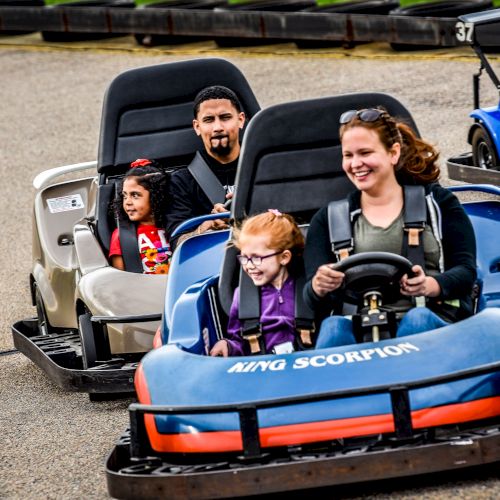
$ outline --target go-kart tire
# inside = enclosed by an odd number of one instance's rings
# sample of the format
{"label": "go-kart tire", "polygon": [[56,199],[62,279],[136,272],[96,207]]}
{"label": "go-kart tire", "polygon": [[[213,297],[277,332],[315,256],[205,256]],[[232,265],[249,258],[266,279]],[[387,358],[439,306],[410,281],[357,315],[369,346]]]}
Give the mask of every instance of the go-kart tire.
{"label": "go-kart tire", "polygon": [[83,369],[87,369],[95,366],[97,358],[97,350],[91,321],[92,313],[87,313],[79,315],[78,319],[80,340],[81,340],[82,356]]}
{"label": "go-kart tire", "polygon": [[475,167],[483,169],[497,169],[500,165],[498,159],[498,155],[494,145],[488,133],[482,127],[477,127],[473,133],[472,140],[473,163]]}
{"label": "go-kart tire", "polygon": [[37,315],[37,319],[38,327],[40,335],[49,335],[51,327],[47,317],[45,305],[38,286],[36,282],[34,282],[33,287],[34,291],[35,303]]}

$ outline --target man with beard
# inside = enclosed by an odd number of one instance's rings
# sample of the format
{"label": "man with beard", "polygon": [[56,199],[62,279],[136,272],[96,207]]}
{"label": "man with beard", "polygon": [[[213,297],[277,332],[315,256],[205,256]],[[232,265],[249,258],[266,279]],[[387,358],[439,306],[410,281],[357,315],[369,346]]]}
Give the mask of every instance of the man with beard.
{"label": "man with beard", "polygon": [[[210,213],[221,213],[227,211],[223,203],[232,197],[234,189],[236,170],[240,149],[239,134],[245,123],[245,115],[236,94],[228,88],[221,86],[211,86],[199,92],[194,101],[194,114],[193,127],[196,133],[202,140],[204,148],[198,152],[188,168],[177,171],[172,175],[170,183],[170,208],[167,214],[167,232],[169,236],[179,224],[191,218]],[[204,222],[193,231],[182,233],[177,237],[169,240],[172,248],[188,237],[208,231],[226,228],[227,224],[221,218]],[[206,186],[200,185],[199,180],[207,178],[207,173],[216,184],[220,182],[222,197],[221,201],[210,200]],[[197,172],[204,171],[202,178]]]}

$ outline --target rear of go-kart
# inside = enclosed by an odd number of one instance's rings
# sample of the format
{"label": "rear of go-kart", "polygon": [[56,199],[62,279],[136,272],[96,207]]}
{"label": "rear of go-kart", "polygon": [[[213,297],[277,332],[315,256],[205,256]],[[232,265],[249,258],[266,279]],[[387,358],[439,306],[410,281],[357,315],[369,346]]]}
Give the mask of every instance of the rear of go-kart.
{"label": "rear of go-kart", "polygon": [[[35,180],[36,195],[34,203],[33,236],[33,267],[30,279],[33,300],[38,317],[17,322],[12,328],[15,346],[45,371],[49,378],[63,389],[93,393],[110,393],[133,392],[133,377],[138,361],[151,348],[164,305],[165,291],[168,275],[143,275],[139,258],[123,271],[111,267],[107,258],[111,234],[117,224],[109,208],[116,194],[116,187],[131,161],[143,157],[156,159],[168,170],[186,165],[201,143],[192,129],[192,104],[197,92],[208,85],[221,84],[234,88],[249,118],[259,110],[257,102],[242,73],[229,62],[218,59],[205,59],[147,67],[126,71],[113,80],[105,97],[102,115],[98,161],[62,167],[41,173]],[[58,183],[53,182],[59,175],[97,166],[97,176]],[[198,268],[208,276],[217,270],[211,266],[209,245],[197,249],[200,253],[207,252],[208,257],[202,260]]]}
{"label": "rear of go-kart", "polygon": [[[500,287],[498,241],[490,236],[500,229],[500,202],[475,202],[466,205],[478,236],[478,257],[484,297],[480,314],[455,325],[402,339],[289,354],[231,358],[210,358],[207,351],[223,334],[237,275],[233,249],[226,250],[220,273],[186,288],[168,286],[162,329],[162,346],[144,357],[135,376],[139,403],[130,407],[130,428],[107,459],[108,490],[114,498],[154,498],[166,492],[173,498],[204,498],[231,497],[294,490],[417,474],[500,461],[500,336],[498,332]],[[341,112],[383,104],[388,110],[414,124],[407,110],[397,101],[383,94],[355,94],[274,106],[260,112],[248,128],[240,159],[237,192],[231,214],[236,218],[272,207],[292,213],[306,225],[312,213],[332,198],[344,196],[352,187],[340,169],[340,142],[336,133]],[[179,247],[176,278],[197,240],[192,238]],[[483,189],[500,195],[500,188],[488,187]],[[221,248],[226,239],[219,235]]]}
{"label": "rear of go-kart", "polygon": [[460,16],[456,28],[457,39],[462,43],[471,45],[480,59],[480,71],[473,76],[474,109],[470,115],[474,121],[470,128],[467,139],[473,150],[447,160],[448,174],[451,179],[475,183],[484,183],[500,185],[500,101],[496,106],[480,107],[480,81],[483,71],[487,73],[496,89],[500,92],[500,80],[486,54],[490,50],[498,51],[500,47],[500,9]]}

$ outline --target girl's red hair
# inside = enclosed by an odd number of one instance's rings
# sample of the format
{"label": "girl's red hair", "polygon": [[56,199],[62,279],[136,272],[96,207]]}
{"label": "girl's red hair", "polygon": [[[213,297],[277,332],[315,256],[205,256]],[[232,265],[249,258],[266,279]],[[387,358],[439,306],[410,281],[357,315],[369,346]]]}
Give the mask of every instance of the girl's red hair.
{"label": "girl's red hair", "polygon": [[241,225],[233,230],[233,242],[236,247],[240,248],[239,240],[243,237],[266,234],[270,235],[270,248],[278,250],[290,250],[293,255],[300,255],[304,248],[304,238],[293,217],[287,214],[282,214],[276,210],[269,210],[269,211],[250,217],[244,220]]}

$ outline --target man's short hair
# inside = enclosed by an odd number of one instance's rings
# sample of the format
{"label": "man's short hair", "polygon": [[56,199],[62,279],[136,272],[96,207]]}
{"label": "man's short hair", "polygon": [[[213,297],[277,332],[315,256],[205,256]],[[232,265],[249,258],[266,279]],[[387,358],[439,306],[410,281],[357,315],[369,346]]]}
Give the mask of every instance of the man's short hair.
{"label": "man's short hair", "polygon": [[194,100],[193,106],[194,118],[198,118],[197,117],[201,103],[202,103],[208,100],[219,99],[226,99],[230,101],[239,114],[242,110],[241,104],[235,93],[227,87],[217,85],[204,88],[197,94]]}

